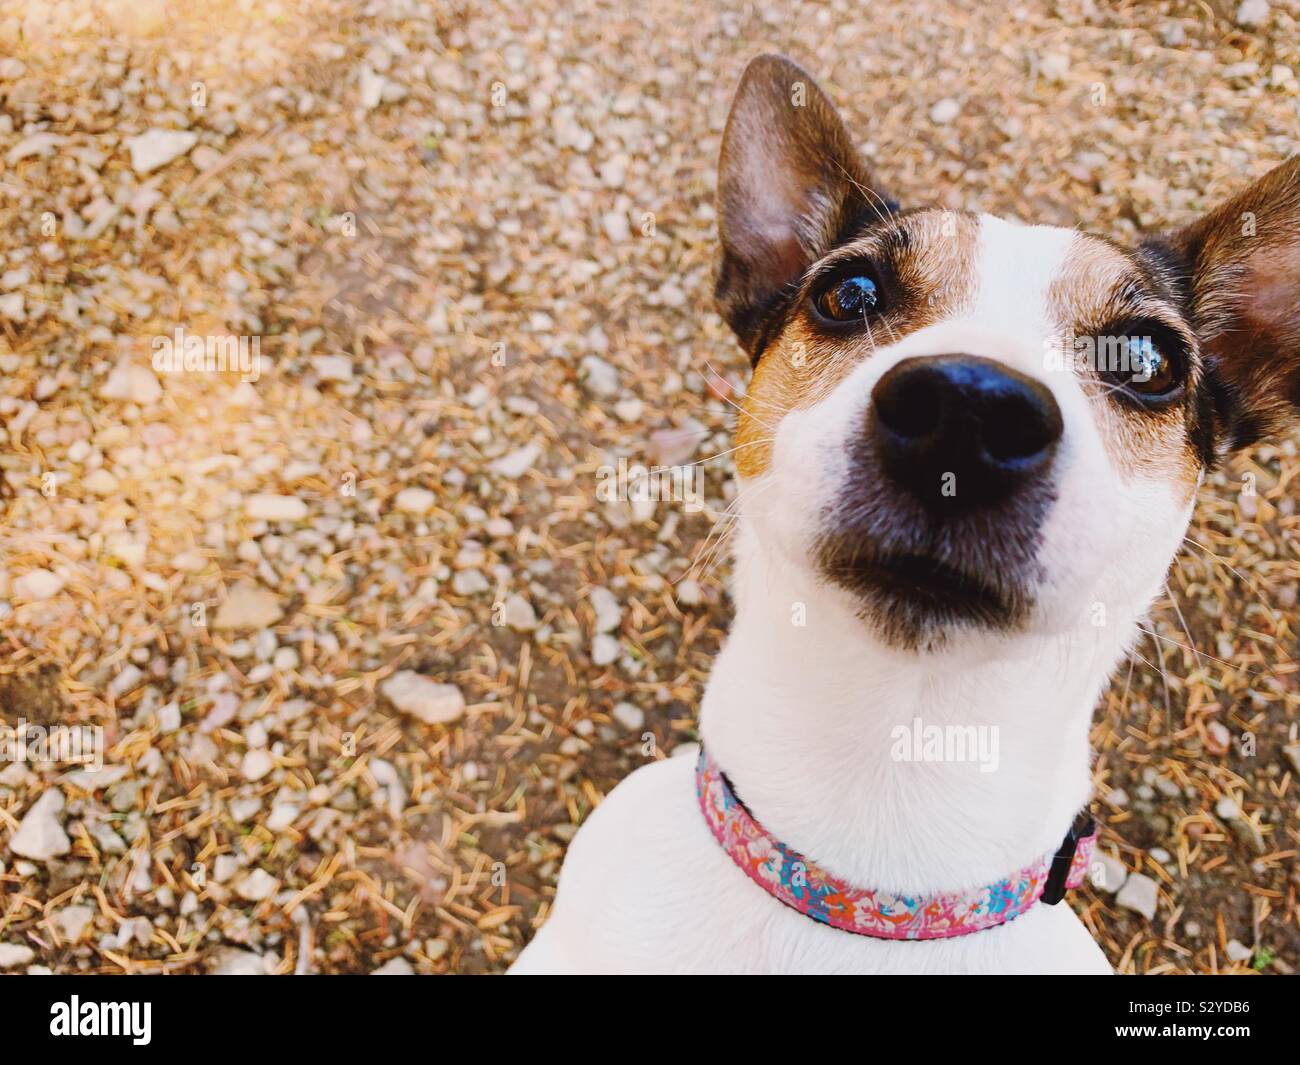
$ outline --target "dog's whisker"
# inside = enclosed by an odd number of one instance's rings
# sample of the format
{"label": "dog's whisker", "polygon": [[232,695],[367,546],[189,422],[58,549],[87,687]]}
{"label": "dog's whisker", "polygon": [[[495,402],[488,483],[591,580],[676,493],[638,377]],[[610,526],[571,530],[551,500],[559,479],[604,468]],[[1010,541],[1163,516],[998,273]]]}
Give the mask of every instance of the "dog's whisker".
{"label": "dog's whisker", "polygon": [[748,447],[758,446],[764,444],[770,444],[774,442],[774,437],[765,437],[755,440],[746,441],[736,446],[710,456],[685,463],[675,464],[677,468],[684,469],[709,463],[725,457]]}
{"label": "dog's whisker", "polygon": [[1168,578],[1165,579],[1164,585],[1167,596],[1175,612],[1184,633],[1195,654],[1198,668],[1203,668],[1202,655],[1199,649],[1195,647],[1195,640],[1191,633],[1190,628],[1182,611],[1181,606],[1170,587]]}
{"label": "dog's whisker", "polygon": [[1257,676],[1271,676],[1271,671],[1254,670],[1200,650],[1191,644],[1184,644],[1174,639],[1152,630],[1139,625],[1139,630],[1154,639],[1180,648],[1193,653],[1198,659],[1202,657],[1228,666],[1237,671]]}
{"label": "dog's whisker", "polygon": [[[719,397],[739,412],[747,414],[770,431],[776,433],[776,428],[768,424],[752,412],[743,407],[728,397]],[[721,380],[726,380],[712,365],[707,359],[704,359],[706,368]]]}
{"label": "dog's whisker", "polygon": [[1196,547],[1202,551],[1218,564],[1222,566],[1243,582],[1256,596],[1258,601],[1268,614],[1270,619],[1275,625],[1279,624],[1279,619],[1276,613],[1255,584],[1243,573],[1214,552],[1210,548],[1188,535],[1183,535],[1183,541]]}

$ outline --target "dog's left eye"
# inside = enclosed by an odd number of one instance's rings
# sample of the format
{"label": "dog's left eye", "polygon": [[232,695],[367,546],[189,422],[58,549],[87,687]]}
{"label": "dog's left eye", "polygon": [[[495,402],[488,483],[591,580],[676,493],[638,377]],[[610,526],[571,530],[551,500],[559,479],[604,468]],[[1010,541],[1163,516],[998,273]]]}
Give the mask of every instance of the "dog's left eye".
{"label": "dog's left eye", "polygon": [[1181,383],[1180,363],[1175,356],[1168,354],[1149,336],[1131,336],[1127,342],[1127,366],[1117,375],[1130,390],[1149,397],[1160,397],[1172,392]]}
{"label": "dog's left eye", "polygon": [[826,318],[836,322],[846,322],[863,319],[867,315],[880,309],[880,293],[876,282],[867,274],[854,274],[836,279],[820,291],[814,298],[815,309]]}

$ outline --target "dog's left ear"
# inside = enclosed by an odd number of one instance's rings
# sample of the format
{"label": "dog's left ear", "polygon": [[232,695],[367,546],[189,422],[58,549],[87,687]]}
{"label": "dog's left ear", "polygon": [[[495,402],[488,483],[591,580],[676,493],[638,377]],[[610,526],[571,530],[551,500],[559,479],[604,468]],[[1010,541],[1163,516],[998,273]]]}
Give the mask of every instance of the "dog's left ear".
{"label": "dog's left ear", "polygon": [[1273,169],[1247,189],[1165,240],[1190,297],[1190,315],[1212,377],[1223,389],[1219,410],[1226,423],[1228,448],[1246,447],[1300,419],[1300,156]]}
{"label": "dog's left ear", "polygon": [[741,76],[724,134],[718,174],[718,210],[722,255],[715,288],[720,310],[753,360],[761,351],[782,293],[855,225],[892,209],[872,181],[831,101],[807,72],[783,56],[767,54],[753,59]]}

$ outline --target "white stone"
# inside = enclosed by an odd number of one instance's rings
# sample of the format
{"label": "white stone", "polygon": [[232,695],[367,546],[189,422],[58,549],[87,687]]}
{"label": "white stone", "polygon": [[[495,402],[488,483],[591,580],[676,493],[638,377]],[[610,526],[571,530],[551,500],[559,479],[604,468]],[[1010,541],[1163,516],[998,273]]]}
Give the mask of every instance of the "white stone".
{"label": "white stone", "polygon": [[298,497],[273,494],[259,494],[249,497],[245,502],[245,514],[252,519],[276,522],[283,521],[299,521],[305,518],[309,512],[306,503]]}
{"label": "white stone", "polygon": [[580,368],[584,384],[588,391],[597,396],[604,397],[611,397],[619,391],[619,373],[616,367],[595,355],[588,355],[581,361]]}
{"label": "white stone", "polygon": [[272,967],[268,959],[252,952],[232,947],[223,947],[218,950],[213,958],[211,971],[213,975],[268,975]]}
{"label": "white stone", "polygon": [[270,897],[278,889],[279,881],[263,870],[259,868],[254,870],[239,880],[234,886],[235,893],[247,901],[254,902],[260,902]]}
{"label": "white stone", "polygon": [[118,487],[118,479],[109,471],[101,467],[87,474],[82,481],[82,486],[89,492],[94,495],[103,497],[112,494]]}
{"label": "white stone", "polygon": [[620,702],[613,707],[612,716],[617,722],[629,731],[638,731],[645,725],[645,715],[643,710],[634,704],[627,702]]}
{"label": "white stone", "polygon": [[932,122],[938,125],[950,123],[960,114],[961,106],[957,101],[951,98],[945,98],[935,103],[930,110],[929,115]]}
{"label": "white stone", "polygon": [[198,141],[197,134],[187,131],[152,129],[143,134],[126,139],[125,144],[130,152],[132,169],[139,175],[145,175],[164,166],[189,152]]}
{"label": "white stone", "polygon": [[1069,71],[1070,62],[1067,54],[1060,52],[1050,52],[1042,55],[1039,66],[1040,70],[1045,79],[1053,83],[1059,84],[1065,81]]}
{"label": "white stone", "polygon": [[280,832],[291,826],[296,820],[301,808],[295,803],[278,803],[273,805],[270,813],[265,822],[265,827],[272,832]]}
{"label": "white stone", "polygon": [[60,935],[65,942],[76,943],[81,939],[88,927],[92,924],[97,912],[95,908],[83,905],[72,905],[64,908],[57,913],[54,920]]}
{"label": "white stone", "polygon": [[677,602],[682,605],[692,606],[700,604],[703,600],[702,588],[694,578],[687,578],[679,583],[675,590],[675,597]]}
{"label": "white stone", "polygon": [[592,643],[591,655],[593,663],[598,666],[608,665],[617,660],[621,652],[621,646],[618,640],[612,636],[601,632],[595,636]]}
{"label": "white stone", "polygon": [[268,590],[253,584],[241,583],[232,587],[221,605],[213,622],[213,628],[226,630],[248,628],[264,628],[275,623],[283,616],[278,597]]}
{"label": "white stone", "polygon": [[161,398],[162,388],[153,372],[149,368],[137,364],[128,357],[123,357],[116,365],[99,391],[102,398],[134,403],[143,406],[149,406],[155,403]]}
{"label": "white stone", "polygon": [[537,618],[536,613],[531,603],[521,595],[514,594],[506,598],[503,607],[503,619],[506,625],[518,632],[530,632],[537,628]]}
{"label": "white stone", "polygon": [[353,367],[352,360],[346,356],[338,355],[318,355],[311,358],[312,365],[318,376],[324,381],[330,381],[343,383],[351,381],[353,377]]}
{"label": "white stone", "polygon": [[1089,876],[1094,887],[1109,894],[1115,894],[1124,884],[1128,876],[1128,871],[1123,862],[1108,854],[1101,852],[1096,852],[1091,860]]}
{"label": "white stone", "polygon": [[1130,873],[1116,896],[1116,903],[1121,907],[1129,909],[1141,914],[1148,919],[1152,919],[1156,913],[1158,898],[1158,889],[1155,881],[1141,873]]}
{"label": "white stone", "polygon": [[419,487],[407,487],[398,492],[394,502],[395,508],[400,512],[416,515],[424,515],[430,512],[436,504],[437,496],[430,490]]}
{"label": "white stone", "polygon": [[28,964],[34,959],[35,955],[33,950],[25,945],[5,942],[0,944],[0,970],[14,969]]}
{"label": "white stone", "polygon": [[503,477],[512,479],[520,477],[531,468],[540,454],[540,448],[535,444],[528,444],[494,461],[491,466],[494,472]]}
{"label": "white stone", "polygon": [[361,67],[359,74],[359,87],[362,106],[367,110],[373,110],[383,101],[387,80],[366,64]]}
{"label": "white stone", "polygon": [[9,848],[12,854],[36,861],[45,861],[68,853],[71,848],[71,841],[63,829],[60,816],[64,808],[64,795],[58,787],[51,787],[44,792],[29,809],[9,841]]}
{"label": "white stone", "polygon": [[273,756],[266,749],[256,748],[247,751],[243,757],[241,771],[244,778],[252,783],[264,778],[274,769],[275,763]]}
{"label": "white stone", "polygon": [[1270,13],[1270,5],[1269,0],[1244,0],[1238,8],[1235,19],[1238,25],[1248,28],[1261,26],[1268,20]]}
{"label": "white stone", "polygon": [[44,569],[34,569],[12,580],[12,593],[19,599],[33,601],[43,601],[58,593],[64,586],[64,580],[52,571]]}
{"label": "white stone", "polygon": [[18,323],[25,322],[27,318],[24,293],[16,292],[0,296],[0,317]]}
{"label": "white stone", "polygon": [[452,581],[452,589],[457,595],[470,596],[482,593],[489,588],[489,583],[481,571],[474,569],[466,569],[456,573]]}
{"label": "white stone", "polygon": [[68,139],[64,136],[49,132],[40,132],[24,138],[12,147],[6,155],[6,160],[11,166],[21,160],[31,156],[46,156],[52,154],[55,148],[61,145]]}
{"label": "white stone", "polygon": [[400,956],[396,956],[373,971],[370,975],[414,975],[414,969],[408,960]]}
{"label": "white stone", "polygon": [[602,633],[611,632],[619,626],[622,616],[622,607],[614,594],[604,587],[597,587],[590,592],[589,600],[595,613],[595,633]]}
{"label": "white stone", "polygon": [[179,706],[176,702],[169,702],[158,709],[158,722],[160,731],[164,734],[169,734],[178,731],[181,725],[181,712]]}
{"label": "white stone", "polygon": [[1225,952],[1229,960],[1237,964],[1241,964],[1249,962],[1254,952],[1235,938],[1226,944]]}
{"label": "white stone", "polygon": [[465,700],[458,686],[436,682],[412,670],[401,670],[385,679],[380,686],[381,692],[399,711],[413,716],[427,724],[445,724],[462,718],[465,708]]}

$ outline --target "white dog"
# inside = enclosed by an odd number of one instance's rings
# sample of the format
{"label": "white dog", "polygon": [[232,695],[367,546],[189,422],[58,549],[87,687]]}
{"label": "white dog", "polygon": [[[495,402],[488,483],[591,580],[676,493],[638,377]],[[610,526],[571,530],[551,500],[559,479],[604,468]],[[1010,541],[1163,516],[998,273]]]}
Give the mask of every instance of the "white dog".
{"label": "white dog", "polygon": [[736,540],[735,623],[708,684],[700,714],[704,758],[676,757],[640,768],[614,790],[572,840],[550,916],[512,972],[1109,972],[1107,960],[1060,895],[1080,880],[1091,840],[1080,818],[1090,799],[1088,732],[1093,709],[1181,544],[1201,476],[1217,455],[1285,425],[1300,398],[1300,162],[1295,158],[1187,229],[1129,250],[1077,232],[937,209],[901,210],[882,193],[826,96],[796,64],[762,55],[745,70],[726,129],[719,169],[719,305],[755,365],[737,431],[741,516]]}

